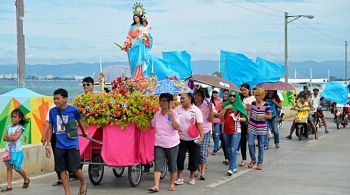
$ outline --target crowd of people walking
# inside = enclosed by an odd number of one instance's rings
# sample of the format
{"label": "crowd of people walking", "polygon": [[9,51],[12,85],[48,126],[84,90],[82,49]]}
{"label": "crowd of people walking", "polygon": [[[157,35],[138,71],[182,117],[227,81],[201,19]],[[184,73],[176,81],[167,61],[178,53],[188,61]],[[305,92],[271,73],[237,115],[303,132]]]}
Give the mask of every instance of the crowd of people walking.
{"label": "crowd of people walking", "polygon": [[[154,185],[147,190],[154,192],[159,192],[161,172],[164,166],[168,166],[170,174],[169,191],[176,191],[176,185],[182,185],[186,182],[191,185],[196,185],[196,177],[200,180],[206,180],[207,161],[209,154],[216,155],[222,150],[224,157],[223,162],[227,167],[226,175],[231,176],[237,171],[237,165],[251,168],[255,166],[257,170],[262,170],[264,159],[264,150],[269,149],[269,134],[273,134],[276,149],[280,148],[278,127],[279,113],[282,106],[276,91],[266,91],[260,88],[250,88],[249,84],[242,84],[239,91],[222,90],[214,88],[210,97],[207,88],[196,88],[193,93],[180,94],[178,100],[181,104],[176,108],[172,108],[176,100],[172,94],[164,93],[159,96],[159,105],[160,109],[155,115],[150,125],[155,129],[154,158]],[[87,136],[79,113],[76,107],[67,104],[68,92],[63,89],[59,89],[54,92],[55,106],[51,107],[47,116],[47,120],[43,134],[42,142],[45,146],[46,157],[51,157],[51,149],[54,153],[55,167],[58,179],[53,185],[63,185],[65,194],[70,194],[68,178],[79,179],[81,184],[79,194],[86,194],[87,186],[81,170],[78,139],[69,139],[65,130],[70,122],[78,122],[84,136]],[[24,115],[18,110],[14,110],[11,116],[13,124],[9,126],[3,139],[9,142],[5,151],[11,150],[16,158],[6,163],[8,174],[8,186],[1,191],[12,191],[11,179],[13,168],[22,175],[24,181],[23,188],[28,188],[30,180],[22,169],[23,155],[20,144],[21,136],[24,131],[23,125],[25,121]],[[82,81],[84,93],[93,93],[93,80],[90,76]],[[209,152],[209,145],[212,138],[214,144],[213,151]],[[189,178],[185,179],[184,169],[190,170]],[[247,145],[251,161],[247,164]],[[237,164],[238,154],[241,154],[241,161]],[[185,161],[188,156],[188,162],[185,168]],[[149,169],[149,165],[145,165],[145,170]],[[167,165],[163,164],[166,159]]]}
{"label": "crowd of people walking", "polygon": [[[237,162],[238,154],[241,154],[242,159],[238,166],[247,166],[247,145],[250,157],[248,168],[252,168],[256,165],[256,170],[262,170],[264,158],[264,150],[267,150],[269,145],[269,132],[274,135],[274,143],[277,150],[280,146],[278,128],[278,116],[279,110],[282,106],[276,91],[266,91],[260,88],[254,88],[251,90],[249,84],[242,84],[239,92],[214,88],[210,97],[206,88],[199,88],[195,89],[193,95],[191,93],[179,95],[180,104],[175,110],[171,109],[173,99],[173,95],[164,93],[159,96],[161,110],[157,113],[152,121],[152,126],[156,129],[155,158],[154,186],[148,189],[150,192],[159,192],[160,171],[163,170],[163,162],[167,157],[170,175],[169,191],[174,191],[176,185],[183,185],[185,182],[184,173],[185,167],[184,163],[187,155],[188,157],[188,163],[187,168],[190,172],[187,183],[191,185],[196,185],[196,176],[200,180],[206,180],[205,174],[207,167],[207,159],[210,153],[208,149],[209,144],[212,136],[214,144],[212,155],[217,155],[222,149],[224,154],[224,164],[228,165],[226,175],[231,176],[237,171]],[[256,158],[255,149],[255,140],[257,140],[258,151],[258,155]],[[166,140],[171,140],[166,144],[162,144],[160,140]]]}

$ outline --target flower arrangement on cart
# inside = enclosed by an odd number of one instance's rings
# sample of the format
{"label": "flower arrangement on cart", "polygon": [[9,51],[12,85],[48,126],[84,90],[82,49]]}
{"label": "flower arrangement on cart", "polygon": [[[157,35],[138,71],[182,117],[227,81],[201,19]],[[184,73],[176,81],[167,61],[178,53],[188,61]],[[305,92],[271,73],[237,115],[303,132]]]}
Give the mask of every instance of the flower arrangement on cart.
{"label": "flower arrangement on cart", "polygon": [[121,76],[112,82],[112,91],[108,93],[104,92],[78,95],[72,100],[71,104],[76,106],[81,114],[83,122],[89,135],[89,139],[79,137],[80,150],[82,162],[89,164],[88,171],[89,178],[92,184],[97,185],[102,181],[104,169],[105,165],[113,167],[113,172],[116,177],[121,177],[124,171],[125,167],[128,167],[128,173],[129,181],[132,186],[138,186],[141,179],[142,171],[141,173],[142,165],[153,161],[154,157],[154,143],[155,131],[151,128],[150,123],[154,115],[158,110],[158,97],[154,96],[144,96],[136,82],[132,82],[128,77]]}
{"label": "flower arrangement on cart", "polygon": [[112,82],[112,91],[108,93],[104,92],[78,95],[73,99],[72,104],[76,106],[82,115],[82,119],[85,125],[86,126],[97,125],[98,128],[114,125],[119,125],[123,129],[129,126],[133,123],[135,123],[137,128],[141,130],[146,130],[150,128],[150,121],[158,110],[158,99],[153,96],[142,96],[142,93],[137,85],[133,83],[130,83],[128,77],[119,77]]}

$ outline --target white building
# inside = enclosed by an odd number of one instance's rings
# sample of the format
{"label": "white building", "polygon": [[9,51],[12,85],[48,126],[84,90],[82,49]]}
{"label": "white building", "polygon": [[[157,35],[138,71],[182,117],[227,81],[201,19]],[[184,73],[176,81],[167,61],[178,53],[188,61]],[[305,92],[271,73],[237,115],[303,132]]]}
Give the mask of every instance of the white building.
{"label": "white building", "polygon": [[74,76],[75,81],[76,80],[81,80],[85,78],[82,76],[76,75],[78,76]]}

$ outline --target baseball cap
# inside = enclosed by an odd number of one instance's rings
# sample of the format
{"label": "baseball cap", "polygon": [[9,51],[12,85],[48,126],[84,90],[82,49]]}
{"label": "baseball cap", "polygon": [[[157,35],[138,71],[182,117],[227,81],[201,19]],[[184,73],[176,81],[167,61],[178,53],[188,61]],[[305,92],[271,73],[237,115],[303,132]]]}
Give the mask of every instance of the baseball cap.
{"label": "baseball cap", "polygon": [[213,92],[217,92],[220,93],[220,89],[219,88],[215,88],[214,87]]}

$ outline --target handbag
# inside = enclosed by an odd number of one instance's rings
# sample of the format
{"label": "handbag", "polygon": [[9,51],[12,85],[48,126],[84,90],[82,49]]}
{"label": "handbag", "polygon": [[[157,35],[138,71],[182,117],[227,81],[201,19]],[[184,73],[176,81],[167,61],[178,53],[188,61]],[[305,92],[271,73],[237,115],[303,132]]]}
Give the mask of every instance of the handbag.
{"label": "handbag", "polygon": [[196,120],[193,118],[191,119],[191,123],[188,130],[188,133],[191,137],[196,138],[200,135],[199,132],[198,128],[196,124]]}
{"label": "handbag", "polygon": [[59,109],[57,108],[59,114],[63,124],[64,124],[64,125],[66,129],[67,134],[70,139],[77,139],[78,137],[78,131],[77,129],[75,120],[74,120],[70,122],[64,123],[64,121],[61,113]]}
{"label": "handbag", "polygon": [[3,162],[7,162],[10,161],[11,157],[11,151],[12,143],[11,141],[10,146],[8,151],[3,153],[2,158]]}

